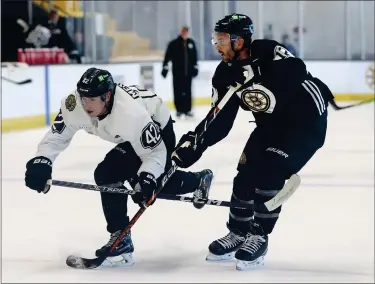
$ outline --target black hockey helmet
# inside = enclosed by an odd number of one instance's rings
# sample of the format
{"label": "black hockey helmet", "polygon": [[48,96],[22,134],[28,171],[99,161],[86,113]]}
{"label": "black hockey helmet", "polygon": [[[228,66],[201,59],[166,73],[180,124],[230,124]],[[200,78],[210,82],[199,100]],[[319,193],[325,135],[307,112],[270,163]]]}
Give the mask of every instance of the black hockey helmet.
{"label": "black hockey helmet", "polygon": [[103,101],[105,99],[105,95],[109,92],[113,95],[115,87],[115,84],[112,75],[106,70],[98,69],[92,67],[85,72],[80,79],[77,84],[77,90],[81,97],[102,97]]}
{"label": "black hockey helmet", "polygon": [[226,16],[219,20],[215,25],[214,31],[217,32],[228,33],[230,36],[231,42],[235,41],[239,37],[244,38],[245,42],[245,47],[249,47],[251,42],[251,38],[254,32],[254,26],[251,18],[246,15],[242,14],[235,13]]}

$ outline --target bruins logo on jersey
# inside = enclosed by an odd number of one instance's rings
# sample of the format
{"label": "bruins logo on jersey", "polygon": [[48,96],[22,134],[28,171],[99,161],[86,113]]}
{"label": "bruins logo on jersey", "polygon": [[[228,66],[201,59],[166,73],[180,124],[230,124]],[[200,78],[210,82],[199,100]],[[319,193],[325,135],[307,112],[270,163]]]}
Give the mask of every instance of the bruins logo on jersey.
{"label": "bruins logo on jersey", "polygon": [[255,84],[242,91],[237,93],[241,100],[242,101],[241,106],[244,110],[249,110],[255,112],[260,112],[273,113],[274,109],[276,105],[276,99],[274,94],[266,86],[259,84]]}
{"label": "bruins logo on jersey", "polygon": [[66,98],[65,105],[66,109],[70,111],[73,111],[75,109],[76,105],[76,99],[74,95],[72,94],[71,94]]}
{"label": "bruins logo on jersey", "polygon": [[269,97],[266,93],[261,90],[244,90],[241,95],[241,98],[243,102],[251,111],[258,112],[265,112],[269,109],[270,105],[270,101],[271,102]]}

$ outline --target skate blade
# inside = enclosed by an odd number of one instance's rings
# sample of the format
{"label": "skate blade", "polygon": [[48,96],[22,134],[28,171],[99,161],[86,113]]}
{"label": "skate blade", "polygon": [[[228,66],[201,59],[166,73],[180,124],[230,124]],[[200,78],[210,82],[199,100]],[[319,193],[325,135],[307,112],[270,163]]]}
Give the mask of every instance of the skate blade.
{"label": "skate blade", "polygon": [[229,261],[233,259],[235,255],[236,252],[232,252],[222,255],[217,255],[210,253],[206,256],[206,261],[218,262],[221,261]]}
{"label": "skate blade", "polygon": [[133,266],[135,263],[131,253],[124,253],[124,254],[117,256],[113,257],[109,257],[105,259],[103,263],[102,262],[101,267],[126,267]]}
{"label": "skate blade", "polygon": [[236,267],[237,270],[241,271],[248,270],[264,266],[264,256],[262,256],[252,261],[237,260]]}

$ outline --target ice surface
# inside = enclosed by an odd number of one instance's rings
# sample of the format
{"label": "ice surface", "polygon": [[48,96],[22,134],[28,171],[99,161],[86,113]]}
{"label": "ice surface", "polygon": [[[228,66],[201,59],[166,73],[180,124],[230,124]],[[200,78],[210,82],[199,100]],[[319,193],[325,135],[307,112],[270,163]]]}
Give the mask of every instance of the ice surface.
{"label": "ice surface", "polygon": [[[94,251],[108,240],[99,193],[54,186],[48,194],[39,194],[26,188],[24,184],[25,164],[34,154],[37,143],[45,133],[45,129],[6,134],[2,136],[2,282],[75,283],[178,282],[238,282],[374,282],[374,109],[372,104],[341,111],[330,110],[328,134],[326,144],[300,173],[302,180],[301,186],[295,194],[284,206],[281,216],[269,242],[269,250],[264,267],[253,271],[235,271],[235,262],[221,263],[206,263],[205,256],[210,242],[226,234],[227,208],[208,206],[201,210],[195,209],[192,204],[173,201],[158,200],[139,220],[133,228],[132,234],[135,247],[134,257],[136,264],[132,268],[101,269],[84,271],[71,269],[65,265],[65,258],[72,253],[92,258]],[[249,113],[240,112],[234,128],[226,139],[206,152],[202,158],[191,170],[211,168],[216,175],[210,196],[215,199],[230,200],[231,183],[236,171],[236,164],[249,134],[255,126],[247,121],[254,119]],[[57,179],[93,183],[93,172],[97,164],[114,145],[80,131],[67,150],[60,155],[54,166],[53,177]],[[177,136],[193,128],[198,121],[178,121],[175,125]],[[130,216],[139,208],[129,200]],[[200,108],[195,111],[202,118],[208,108]]]}

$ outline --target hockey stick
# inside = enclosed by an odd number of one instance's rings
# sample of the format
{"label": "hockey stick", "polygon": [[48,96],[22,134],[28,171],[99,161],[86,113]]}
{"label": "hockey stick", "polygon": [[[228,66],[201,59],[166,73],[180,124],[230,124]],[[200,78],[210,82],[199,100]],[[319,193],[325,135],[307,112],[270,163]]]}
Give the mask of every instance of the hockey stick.
{"label": "hockey stick", "polygon": [[375,100],[374,98],[366,100],[365,100],[358,103],[352,104],[353,105],[341,106],[343,107],[338,106],[334,100],[329,101],[330,105],[334,108],[333,109],[337,110],[341,110],[354,107],[359,106],[364,104],[369,103]]}
{"label": "hockey stick", "polygon": [[[120,242],[131,229],[136,222],[146,210],[152,203],[155,196],[153,196],[141,207],[130,221],[127,227],[120,234],[112,245],[109,251],[101,256],[93,259],[89,259],[76,256],[72,255],[67,258],[66,263],[69,267],[84,269],[93,269],[99,267],[105,260],[109,255],[109,253],[116,249],[116,248]],[[172,163],[172,166],[167,173],[163,178],[160,184],[155,193],[156,196],[164,187],[167,182],[177,169],[177,165],[174,163]]]}
{"label": "hockey stick", "polygon": [[[100,186],[91,184],[76,183],[74,182],[55,180],[49,180],[47,183],[48,186],[52,185],[57,186],[72,188],[85,189],[83,190],[97,191],[107,193],[116,193],[133,195],[134,194],[139,191],[133,189],[123,188],[117,188],[124,185],[121,183],[113,184],[104,186]],[[49,188],[45,187],[44,193],[48,192]]]}
{"label": "hockey stick", "polygon": [[[109,255],[109,253],[116,249],[116,248],[120,242],[131,229],[135,223],[153,201],[153,198],[150,198],[138,211],[135,215],[130,221],[128,225],[116,239],[116,240],[112,245],[109,251],[101,256],[93,259],[90,259],[73,256],[69,256],[66,261],[67,265],[74,268],[91,269],[99,267]],[[236,87],[231,86],[228,91],[218,105],[214,110],[210,117],[206,121],[205,126],[201,133],[198,135],[197,139],[201,138],[205,132],[207,128],[213,121],[221,110],[229,100],[232,95],[239,89],[243,86],[241,84],[237,83]],[[161,183],[155,193],[156,197],[169,179],[177,169],[177,165],[173,162],[171,167],[163,178]],[[251,78],[248,72],[247,77],[244,84],[248,82]]]}
{"label": "hockey stick", "polygon": [[19,81],[17,81],[4,77],[1,78],[6,81],[14,84],[19,85],[27,84],[32,82],[32,79],[28,79]]}
{"label": "hockey stick", "polygon": [[[87,184],[71,182],[66,181],[52,180],[51,185],[73,188],[82,189],[91,191],[95,191],[107,193],[122,194],[132,195],[139,191],[125,188],[111,187],[114,186],[120,186],[124,185],[120,183],[116,184],[113,184],[105,186],[99,186],[91,184]],[[165,194],[159,193],[157,196],[158,199],[187,202],[192,203],[198,203],[217,206],[230,207],[240,209],[251,209],[251,206],[246,206],[242,204],[238,203],[233,203],[226,201],[217,200],[211,199],[204,199],[192,197],[171,195],[172,194]]]}
{"label": "hockey stick", "polygon": [[[264,205],[268,211],[272,211],[282,205],[285,201],[289,199],[291,195],[295,192],[300,185],[301,181],[300,177],[296,174],[293,174],[278,194],[270,200],[264,203]],[[237,209],[253,209],[253,205],[246,205],[238,203],[211,199],[203,199],[191,197],[170,195],[166,194],[159,194],[157,198],[168,200],[183,201],[181,202],[199,203],[209,205],[234,208]]]}
{"label": "hockey stick", "polygon": [[[2,62],[1,65],[2,68],[7,69],[11,72],[20,68],[23,69],[23,70],[28,68],[30,66],[26,63],[20,62]],[[32,79],[27,79],[19,81],[4,77],[3,75],[2,78],[2,79],[13,84],[20,85],[27,84],[32,82]],[[12,77],[11,73],[10,75],[9,73],[10,77]]]}
{"label": "hockey stick", "polygon": [[[203,199],[199,198],[158,193],[157,197],[158,199],[167,200],[178,201],[192,203],[197,203],[215,206],[235,208],[236,209],[253,209],[252,205],[245,205],[240,203],[211,199]],[[123,188],[111,187],[112,186],[120,186],[124,185],[120,183],[104,186],[99,186],[90,184],[86,184],[70,182],[65,181],[53,180],[51,184],[57,186],[75,188],[102,192],[108,193],[123,194],[133,195],[138,191]],[[275,209],[287,200],[295,191],[299,186],[301,181],[298,175],[293,175],[287,182],[282,189],[279,194],[269,201],[264,204],[266,206],[267,210],[271,211]]]}
{"label": "hockey stick", "polygon": [[267,211],[273,211],[284,203],[285,203],[297,189],[300,185],[301,181],[301,179],[298,174],[293,174],[289,179],[287,183],[284,186],[279,193],[270,200],[264,203],[265,207],[269,210]]}

